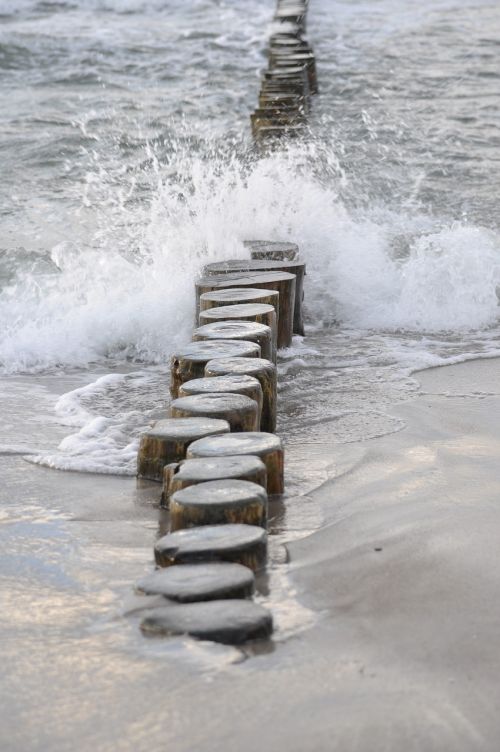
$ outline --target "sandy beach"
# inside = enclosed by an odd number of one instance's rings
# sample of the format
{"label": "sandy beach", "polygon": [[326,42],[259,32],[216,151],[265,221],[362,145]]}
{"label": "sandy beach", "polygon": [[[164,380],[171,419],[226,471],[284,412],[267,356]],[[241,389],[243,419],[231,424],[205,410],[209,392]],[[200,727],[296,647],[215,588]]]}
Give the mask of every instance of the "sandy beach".
{"label": "sandy beach", "polygon": [[[485,752],[499,752],[499,685],[500,484],[500,231],[498,211],[500,146],[499,0],[422,1],[286,0],[5,0],[0,5],[0,146],[2,173],[0,184],[0,752]],[[260,522],[267,518],[267,565],[258,573],[253,602],[230,606],[254,614],[271,639],[239,646],[150,634],[163,599],[138,593],[133,584],[154,573],[154,546],[172,527],[168,512],[159,508],[160,484],[135,478],[141,437],[156,420],[169,416],[172,356],[182,354],[200,323],[195,313],[195,283],[214,265],[235,270],[265,241],[294,268],[300,282],[279,272],[272,283],[281,289],[277,305],[279,334],[252,331],[273,359],[277,343],[277,427],[285,448],[285,495],[258,504]],[[166,618],[202,612],[204,629],[215,606],[199,604]],[[189,399],[177,409],[195,414],[201,399]],[[261,310],[255,315],[272,324],[275,312]],[[274,432],[274,394],[266,424]],[[214,337],[213,325],[194,337]]]}
{"label": "sandy beach", "polygon": [[[21,456],[3,455],[1,628],[3,720],[0,745],[6,750],[161,750],[209,752],[234,747],[243,752],[257,748],[291,752],[343,750],[440,750],[496,750],[500,724],[496,710],[499,701],[497,628],[500,612],[496,599],[499,578],[498,523],[499,386],[500,360],[483,360],[416,373],[421,388],[414,397],[390,411],[407,424],[402,431],[355,444],[289,447],[290,466],[321,462],[330,478],[303,497],[289,499],[289,514],[275,507],[270,596],[261,582],[262,601],[271,597],[284,626],[268,648],[252,652],[182,640],[146,640],[139,634],[135,610],[145,602],[131,593],[131,583],[152,566],[152,543],[164,524],[151,486],[136,488],[135,480],[56,472],[27,463]],[[284,564],[283,542],[290,560]]]}

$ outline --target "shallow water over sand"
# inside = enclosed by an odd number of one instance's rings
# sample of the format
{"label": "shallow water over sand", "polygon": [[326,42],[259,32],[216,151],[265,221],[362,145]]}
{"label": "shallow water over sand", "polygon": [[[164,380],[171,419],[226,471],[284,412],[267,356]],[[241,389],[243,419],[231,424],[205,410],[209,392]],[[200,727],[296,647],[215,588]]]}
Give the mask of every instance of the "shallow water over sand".
{"label": "shallow water over sand", "polygon": [[[412,736],[427,750],[495,749],[497,730],[487,707],[495,695],[496,650],[494,637],[497,548],[492,530],[496,530],[498,359],[421,374],[423,395],[387,409],[389,414],[409,426],[404,432],[345,445],[324,441],[288,445],[288,471],[304,493],[272,508],[271,560],[268,580],[259,583],[260,601],[271,606],[277,620],[276,637],[266,650],[255,654],[189,640],[147,640],[139,634],[136,608],[145,602],[131,593],[130,583],[152,567],[152,542],[166,523],[152,503],[151,485],[137,488],[133,479],[57,472],[27,463],[19,456],[2,456],[3,486],[1,624],[4,701],[3,737],[11,749],[146,749],[170,742],[179,750],[216,750],[238,737],[241,750],[253,749],[256,737],[261,744],[289,750],[343,748],[356,729],[356,750],[373,749],[374,740],[394,752]],[[57,427],[45,430],[47,441],[58,441]],[[436,634],[436,619],[447,627]]]}
{"label": "shallow water over sand", "polygon": [[[500,252],[495,165],[500,157],[497,51],[500,40],[500,13],[495,2],[372,3],[312,1],[308,35],[317,52],[321,94],[315,105],[310,143],[257,161],[249,140],[248,114],[256,102],[259,67],[273,4],[259,0],[248,3],[107,1],[46,3],[24,0],[0,8],[0,90],[7,105],[0,114],[4,178],[0,187],[0,364],[2,498],[1,629],[4,675],[4,737],[10,750],[150,749],[169,742],[181,751],[222,749],[240,739],[239,749],[255,748],[256,724],[261,744],[289,750],[347,748],[369,749],[370,723],[383,747],[400,752],[407,729],[421,731],[421,709],[431,732],[424,740],[426,750],[487,749],[496,728],[477,708],[487,702],[489,671],[468,708],[460,691],[447,694],[448,683],[471,681],[457,658],[476,659],[463,635],[446,659],[435,690],[425,655],[409,644],[416,619],[413,570],[419,572],[422,599],[429,584],[420,575],[435,559],[419,558],[419,544],[428,538],[439,551],[455,556],[446,532],[456,509],[443,511],[442,537],[418,525],[428,516],[427,495],[446,493],[447,484],[422,486],[420,512],[394,524],[402,537],[394,559],[396,569],[406,562],[405,534],[417,536],[408,578],[391,593],[381,572],[377,590],[392,618],[370,611],[371,557],[404,505],[383,513],[373,529],[362,492],[390,503],[400,477],[406,494],[420,468],[424,477],[462,474],[467,494],[478,470],[485,474],[475,502],[486,499],[485,524],[494,528],[495,474],[485,458],[496,456],[496,435],[489,423],[483,443],[471,441],[498,406],[487,372],[464,377],[464,400],[480,407],[474,417],[452,396],[437,397],[444,433],[472,429],[436,472],[425,435],[439,433],[439,420],[421,418],[422,446],[393,466],[388,459],[408,445],[419,368],[499,354],[498,303]],[[244,255],[242,241],[257,230],[262,237],[298,241],[309,270],[306,281],[307,335],[280,358],[280,432],[287,445],[287,500],[272,505],[270,567],[259,583],[259,601],[271,607],[277,626],[275,641],[257,655],[187,640],[145,640],[138,631],[140,599],[130,585],[152,567],[152,546],[168,521],[155,506],[159,488],[133,481],[135,457],[140,430],[167,409],[168,354],[191,334],[194,277],[207,261]],[[460,538],[464,554],[444,587],[460,598],[454,587],[474,554]],[[372,625],[384,625],[400,652],[396,666],[387,658],[392,649]],[[407,697],[393,726],[382,724],[397,703],[387,686]],[[492,635],[466,623],[481,645],[494,645]],[[495,572],[497,562],[490,548],[481,563]],[[393,621],[403,598],[409,620]],[[481,600],[468,606],[495,619]],[[430,638],[427,626],[416,639],[425,647]],[[309,539],[326,522],[334,524]]]}

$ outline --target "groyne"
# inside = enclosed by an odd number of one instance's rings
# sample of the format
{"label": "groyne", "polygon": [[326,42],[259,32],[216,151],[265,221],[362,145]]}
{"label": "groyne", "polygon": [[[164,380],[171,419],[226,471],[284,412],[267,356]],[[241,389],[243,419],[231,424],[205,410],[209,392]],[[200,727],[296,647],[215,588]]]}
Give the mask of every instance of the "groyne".
{"label": "groyne", "polygon": [[[196,324],[191,341],[171,356],[170,412],[142,435],[138,458],[138,477],[162,483],[161,505],[169,510],[169,531],[156,542],[154,552],[157,569],[135,585],[138,593],[165,597],[163,602],[147,609],[140,626],[144,633],[165,636],[183,634],[233,645],[271,637],[274,619],[270,611],[252,600],[256,578],[262,575],[267,563],[268,500],[285,496],[285,453],[281,438],[276,434],[279,349],[291,346],[293,335],[304,335],[303,285],[306,268],[295,242],[253,239],[243,242],[248,254],[247,259],[222,259],[205,267],[200,278],[193,281]],[[318,90],[314,54],[305,37],[308,2],[304,0],[278,0],[257,107],[251,116],[252,135],[259,146],[281,146],[284,139],[305,135],[312,97]]]}
{"label": "groyne", "polygon": [[318,87],[315,55],[305,36],[308,0],[278,0],[273,27],[267,52],[267,67],[263,75],[258,100],[258,105],[251,115],[252,132],[257,144],[261,146],[272,146],[277,142],[292,138],[303,137],[307,132],[308,115],[311,108],[311,98],[318,93]]}

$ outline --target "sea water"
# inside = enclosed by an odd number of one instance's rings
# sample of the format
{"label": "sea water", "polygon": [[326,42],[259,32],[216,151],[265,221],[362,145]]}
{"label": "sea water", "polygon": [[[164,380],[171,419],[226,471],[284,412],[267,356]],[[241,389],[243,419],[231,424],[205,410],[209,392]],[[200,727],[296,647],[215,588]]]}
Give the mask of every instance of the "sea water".
{"label": "sea water", "polygon": [[[243,240],[255,237],[298,242],[307,267],[305,290],[307,336],[281,355],[280,430],[289,442],[323,435],[341,444],[403,428],[390,414],[390,405],[417,390],[412,373],[426,366],[499,355],[498,294],[500,283],[500,238],[497,207],[499,185],[500,133],[499,79],[500,15],[496,2],[368,2],[313,0],[309,14],[308,35],[317,55],[320,95],[314,100],[309,139],[282,151],[259,158],[250,140],[249,113],[256,104],[266,41],[272,30],[273,2],[98,0],[47,2],[4,0],[0,3],[0,139],[2,159],[0,190],[0,364],[6,401],[18,417],[57,424],[57,442],[35,432],[21,441],[15,422],[3,438],[4,451],[25,451],[28,459],[58,470],[133,475],[139,434],[168,408],[168,358],[176,347],[189,340],[194,320],[194,279],[207,261],[245,256]],[[59,390],[43,391],[44,378],[58,379]]]}

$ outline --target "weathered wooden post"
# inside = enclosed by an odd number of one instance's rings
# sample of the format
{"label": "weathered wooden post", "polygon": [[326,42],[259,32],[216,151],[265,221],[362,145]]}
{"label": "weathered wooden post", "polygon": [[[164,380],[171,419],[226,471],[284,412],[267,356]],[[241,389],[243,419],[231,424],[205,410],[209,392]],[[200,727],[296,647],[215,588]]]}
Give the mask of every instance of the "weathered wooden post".
{"label": "weathered wooden post", "polygon": [[146,595],[160,595],[171,601],[182,603],[187,603],[232,598],[248,598],[254,593],[255,577],[250,569],[239,564],[226,562],[214,562],[210,563],[188,564],[177,567],[171,567],[159,569],[144,577],[134,584],[137,592]]}
{"label": "weathered wooden post", "polygon": [[239,645],[251,640],[266,639],[270,637],[273,627],[272,615],[265,608],[251,601],[227,599],[228,600],[213,600],[205,602],[176,604],[156,609],[141,622],[141,629],[145,634],[166,636],[183,635],[187,634],[195,638],[233,645]]}
{"label": "weathered wooden post", "polygon": [[200,297],[199,306],[200,312],[210,308],[237,304],[252,303],[265,304],[272,305],[275,309],[277,319],[279,312],[279,292],[263,288],[254,288],[248,287],[238,288],[233,287],[229,288],[221,288],[211,292],[203,293]]}
{"label": "weathered wooden post", "polygon": [[285,67],[273,67],[264,72],[264,82],[269,82],[276,83],[280,85],[284,83],[293,83],[301,87],[305,95],[310,95],[307,65],[301,64],[299,65],[293,65]]}
{"label": "weathered wooden post", "polygon": [[198,394],[225,393],[242,394],[254,400],[258,404],[259,421],[262,415],[263,399],[263,391],[260,383],[255,377],[244,374],[229,374],[223,376],[210,378],[204,377],[186,382],[179,388],[179,397],[189,396]]}
{"label": "weathered wooden post", "polygon": [[276,429],[277,403],[277,373],[276,368],[272,362],[261,358],[223,358],[209,361],[204,369],[207,377],[243,375],[250,375],[257,379],[261,386],[263,394],[263,403],[260,426],[261,430],[273,433]]}
{"label": "weathered wooden post", "polygon": [[306,118],[304,113],[298,110],[273,108],[269,107],[267,108],[257,108],[251,115],[252,132],[255,137],[261,128],[277,126],[290,127],[288,126],[303,125],[306,123]]}
{"label": "weathered wooden post", "polygon": [[273,19],[283,24],[295,24],[299,29],[301,34],[306,31],[306,8],[294,3],[294,6],[278,6]]}
{"label": "weathered wooden post", "polygon": [[286,67],[296,65],[305,65],[307,70],[309,91],[313,95],[318,93],[318,89],[316,68],[315,57],[313,53],[309,52],[297,51],[297,52],[281,50],[282,51],[275,51],[270,53],[270,61],[274,68]]}
{"label": "weathered wooden post", "polygon": [[199,317],[200,324],[203,326],[209,324],[232,321],[239,322],[251,322],[263,325],[269,328],[271,336],[270,347],[271,347],[270,356],[265,354],[266,347],[263,352],[261,344],[261,357],[267,357],[275,363],[277,350],[278,332],[278,327],[275,309],[272,305],[257,303],[240,303],[240,304],[221,306],[210,308],[200,312]]}
{"label": "weathered wooden post", "polygon": [[260,348],[256,343],[227,340],[212,340],[214,341],[194,342],[190,343],[179,349],[171,358],[171,378],[170,391],[173,399],[177,398],[180,385],[191,379],[200,377],[204,375],[204,367],[209,360],[218,357],[260,357]]}
{"label": "weathered wooden post", "polygon": [[[216,339],[226,339],[252,341],[259,345],[261,350],[261,356],[276,363],[276,328],[274,325],[274,331],[268,326],[254,321],[234,320],[228,320],[222,319],[218,320],[203,325],[195,329],[193,333],[193,341],[202,341]],[[221,307],[219,310],[223,312],[226,307]],[[274,308],[272,312],[274,315]]]}
{"label": "weathered wooden post", "polygon": [[170,529],[173,531],[207,525],[221,525],[231,523],[240,523],[265,527],[267,520],[267,493],[261,486],[247,481],[226,479],[206,482],[190,486],[175,492],[170,499]]}
{"label": "weathered wooden post", "polygon": [[259,95],[258,104],[260,108],[273,107],[288,108],[307,113],[309,110],[309,100],[303,93],[289,90],[289,88],[280,86],[277,90],[275,87],[272,91],[266,88],[261,90]]}
{"label": "weathered wooden post", "polygon": [[192,443],[188,449],[187,455],[188,459],[206,457],[215,458],[230,455],[248,454],[259,456],[267,467],[267,490],[270,495],[281,495],[284,490],[284,453],[280,438],[273,434],[262,432],[254,432],[252,433],[238,433],[204,438]]}
{"label": "weathered wooden post", "polygon": [[199,302],[201,294],[227,288],[238,287],[256,287],[275,290],[279,292],[279,306],[277,342],[278,348],[287,347],[291,344],[293,329],[293,314],[295,303],[295,297],[296,279],[294,275],[284,271],[256,272],[239,272],[209,276],[204,277],[197,281],[196,285],[197,297],[197,309],[199,313]]}
{"label": "weathered wooden post", "polygon": [[155,559],[158,566],[165,567],[173,565],[206,561],[229,561],[242,564],[255,571],[259,570],[265,563],[267,552],[267,536],[265,530],[258,526],[242,524],[228,524],[226,525],[204,526],[177,531],[170,533],[158,540],[155,546]]}
{"label": "weathered wooden post", "polygon": [[224,433],[230,431],[229,423],[225,420],[204,418],[186,418],[182,420],[166,419],[158,421],[147,431],[142,435],[138,454],[137,477],[162,482],[164,465],[184,459],[188,445],[193,441],[205,436]]}
{"label": "weathered wooden post", "polygon": [[[308,112],[310,107],[308,96],[304,92],[303,88],[300,84],[293,82],[286,82],[282,80],[278,83],[272,82],[267,82],[262,86],[259,98],[259,107],[266,107],[266,100],[272,99],[284,95],[294,98],[294,107]],[[262,102],[260,98],[262,96]]]}
{"label": "weathered wooden post", "polygon": [[273,126],[258,127],[255,137],[255,142],[263,147],[278,147],[291,139],[298,138],[302,138],[307,135],[307,131],[304,126],[300,125],[285,126],[279,125]]}
{"label": "weathered wooden post", "polygon": [[256,259],[231,259],[207,265],[205,269],[210,274],[234,273],[243,272],[264,272],[281,271],[293,274],[296,278],[296,284],[294,301],[293,320],[293,333],[304,335],[303,310],[302,311],[304,294],[303,290],[306,271],[306,264],[297,260],[290,261],[286,260]]}
{"label": "weathered wooden post", "polygon": [[210,458],[202,458],[183,460],[178,463],[172,463],[164,467],[164,479],[162,499],[164,506],[168,506],[170,497],[177,491],[190,486],[210,481],[221,480],[243,480],[255,483],[267,490],[267,470],[260,457],[249,455],[240,456],[225,456],[214,459]]}
{"label": "weathered wooden post", "polygon": [[258,405],[254,400],[241,394],[219,393],[201,394],[177,398],[171,403],[170,410],[171,418],[204,417],[226,420],[229,424],[231,431],[249,431],[259,430],[260,425]]}
{"label": "weathered wooden post", "polygon": [[261,93],[277,93],[284,91],[301,96],[305,98],[309,98],[309,89],[306,74],[296,75],[291,75],[288,69],[276,69],[265,74],[266,78],[261,87]]}
{"label": "weathered wooden post", "polygon": [[306,40],[295,37],[291,35],[287,35],[280,33],[272,35],[270,39],[269,52],[270,53],[274,50],[281,49],[304,50],[308,52],[312,52],[312,49]]}
{"label": "weathered wooden post", "polygon": [[279,261],[294,261],[299,259],[299,248],[297,244],[291,242],[279,241],[251,240],[247,240],[243,242],[244,247],[250,251],[251,259],[256,260]]}

